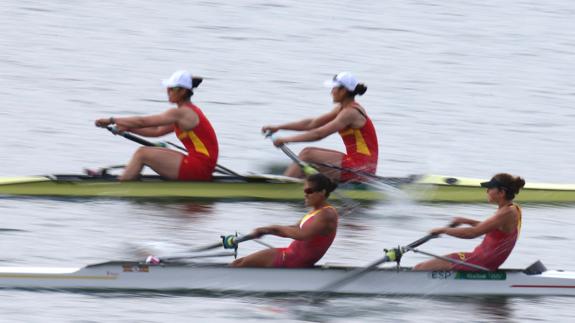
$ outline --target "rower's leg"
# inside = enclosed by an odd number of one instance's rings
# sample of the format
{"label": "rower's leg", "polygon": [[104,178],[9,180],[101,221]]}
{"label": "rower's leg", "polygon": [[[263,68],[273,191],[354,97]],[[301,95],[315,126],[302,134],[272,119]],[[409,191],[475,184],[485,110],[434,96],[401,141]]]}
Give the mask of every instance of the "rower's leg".
{"label": "rower's leg", "polygon": [[144,166],[148,166],[149,167],[163,177],[169,179],[176,180],[178,177],[180,165],[184,155],[178,152],[169,149],[158,147],[141,147],[135,152],[120,178],[118,179],[121,181],[125,181],[137,179]]}
{"label": "rower's leg", "polygon": [[427,261],[420,263],[413,267],[414,272],[415,271],[431,271],[429,270],[444,271],[450,270],[455,266],[454,264],[444,260],[435,258],[437,259],[431,259]]}
{"label": "rower's leg", "polygon": [[254,253],[242,258],[237,259],[231,263],[230,267],[273,267],[275,258],[278,251],[274,248],[275,249],[265,249]]}
{"label": "rower's leg", "polygon": [[[342,159],[346,156],[342,153],[334,150],[312,147],[306,147],[300,152],[299,157],[301,160],[309,163],[326,163],[337,167],[341,167]],[[318,166],[320,172],[325,175],[336,181],[339,181],[341,175],[339,170],[336,169]],[[304,175],[300,168],[297,164],[293,164],[288,167],[284,173],[285,176],[295,177],[300,178],[304,176]]]}

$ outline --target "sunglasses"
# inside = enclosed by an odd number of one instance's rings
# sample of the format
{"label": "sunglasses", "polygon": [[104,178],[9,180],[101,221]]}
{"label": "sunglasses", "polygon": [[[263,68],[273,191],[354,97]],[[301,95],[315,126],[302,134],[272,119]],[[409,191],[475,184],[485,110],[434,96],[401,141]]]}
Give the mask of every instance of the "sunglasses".
{"label": "sunglasses", "polygon": [[306,188],[303,190],[305,194],[310,194],[321,191],[323,190],[319,190],[314,188]]}

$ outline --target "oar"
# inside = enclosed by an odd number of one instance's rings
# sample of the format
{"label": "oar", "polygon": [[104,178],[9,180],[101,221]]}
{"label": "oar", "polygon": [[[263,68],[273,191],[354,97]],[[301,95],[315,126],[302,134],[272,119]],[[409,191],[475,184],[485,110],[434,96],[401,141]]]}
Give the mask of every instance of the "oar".
{"label": "oar", "polygon": [[146,263],[161,263],[178,261],[196,259],[205,258],[226,257],[230,256],[234,256],[237,254],[234,252],[222,252],[220,253],[192,255],[194,254],[175,256],[164,257],[160,256],[160,257],[151,256],[146,259]]}
{"label": "oar", "polygon": [[[119,132],[115,126],[109,125],[105,128],[115,135],[119,135],[127,139],[145,146],[152,147],[164,147],[164,149],[168,145],[175,147],[183,152],[187,153],[186,148],[168,141],[166,142],[160,142],[156,143],[152,142],[128,132],[124,131],[125,132]],[[241,178],[245,177],[229,169],[218,164],[216,164],[216,170],[221,173],[235,176]]]}
{"label": "oar", "polygon": [[344,172],[350,173],[378,182],[394,187],[397,187],[410,181],[410,178],[396,178],[384,177],[380,176],[364,171],[360,170],[356,170],[338,166],[326,163],[313,163],[314,165],[321,166],[338,170]]}
{"label": "oar", "polygon": [[192,249],[191,252],[201,252],[210,250],[222,247],[225,249],[237,249],[239,243],[254,239],[257,237],[251,234],[250,234],[239,237],[234,235],[221,236],[221,241],[205,246]]}
{"label": "oar", "polygon": [[165,147],[165,145],[161,143],[154,143],[144,139],[138,136],[134,135],[129,132],[125,131],[123,132],[119,132],[115,126],[111,126],[109,125],[105,128],[115,135],[119,135],[127,139],[145,146],[154,147]]}
{"label": "oar", "polygon": [[[318,170],[308,163],[303,161],[290,149],[284,144],[278,146],[290,159],[300,167],[305,175],[308,176],[319,173]],[[343,202],[344,210],[342,213],[346,214],[351,212],[357,208],[360,204],[343,195],[336,190],[332,193]],[[269,133],[265,133],[265,137],[273,140],[272,134],[268,132]]]}
{"label": "oar", "polygon": [[[385,262],[399,262],[403,254],[423,244],[432,239],[439,237],[439,234],[429,234],[405,246],[391,249],[392,250],[386,250],[385,256],[373,262],[365,267],[356,269],[349,274],[325,286],[319,290],[321,295],[334,290],[360,277]],[[451,224],[450,227],[455,227],[455,224]]]}
{"label": "oar", "polygon": [[[194,249],[189,251],[188,253],[192,253],[188,255],[184,254],[165,257],[155,257],[156,261],[164,262],[190,259],[201,258],[217,257],[226,256],[237,256],[237,248],[239,243],[246,241],[251,240],[262,245],[268,247],[266,248],[274,249],[274,246],[261,241],[257,238],[251,235],[242,235],[240,238],[235,235],[229,235],[227,236],[221,236],[222,241],[217,243]],[[212,254],[202,255],[198,255],[192,254],[210,250],[215,249],[220,247],[224,247],[224,249],[234,249],[234,252],[227,252]]]}
{"label": "oar", "polygon": [[[255,242],[270,249],[274,249],[275,247],[272,245],[262,241],[258,238],[254,238],[253,241],[254,242]],[[244,236],[241,232],[237,232],[239,235]]]}
{"label": "oar", "polygon": [[464,266],[475,269],[481,271],[490,271],[488,268],[473,264],[467,262],[438,255],[419,250],[420,249],[412,249],[413,252],[418,253],[432,257],[433,257],[452,263]]}
{"label": "oar", "polygon": [[[305,175],[311,175],[319,172],[314,165],[321,166],[338,170],[342,172],[346,172],[355,174],[367,178],[376,180],[384,184],[392,186],[398,186],[407,180],[402,180],[383,177],[372,174],[364,171],[351,169],[337,166],[326,163],[308,163],[303,161],[290,149],[284,144],[278,147],[295,163],[301,168]],[[272,138],[272,134],[268,132],[265,134],[266,138]]]}
{"label": "oar", "polygon": [[302,169],[303,173],[307,176],[319,173],[319,171],[312,166],[306,162],[302,161],[295,153],[284,144],[283,144],[278,147],[288,156],[288,157]]}

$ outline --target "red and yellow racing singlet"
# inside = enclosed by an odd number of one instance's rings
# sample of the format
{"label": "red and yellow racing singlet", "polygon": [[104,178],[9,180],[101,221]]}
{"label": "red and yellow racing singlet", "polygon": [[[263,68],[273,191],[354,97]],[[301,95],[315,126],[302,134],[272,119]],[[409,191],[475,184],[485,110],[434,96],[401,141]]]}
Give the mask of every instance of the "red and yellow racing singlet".
{"label": "red and yellow racing singlet", "polygon": [[[377,168],[378,158],[378,140],[374,126],[370,118],[362,112],[356,102],[352,108],[359,111],[366,120],[364,126],[356,129],[349,127],[338,131],[346,147],[346,155],[342,161],[342,167],[365,172],[375,174]],[[361,181],[366,179],[352,173],[343,171],[341,177],[341,181],[357,180]]]}
{"label": "red and yellow racing singlet", "polygon": [[[312,267],[316,262],[320,260],[330,247],[335,238],[337,229],[333,233],[326,235],[317,235],[305,241],[295,240],[286,248],[279,248],[274,265],[276,267],[293,268],[308,267]],[[314,217],[324,208],[333,208],[332,206],[328,205],[321,209],[312,211],[305,215],[301,220],[299,225],[302,229],[307,225],[315,220]]]}
{"label": "red and yellow racing singlet", "polygon": [[[475,248],[473,252],[469,253],[462,252],[449,255],[448,257],[460,260],[487,268],[494,271],[498,269],[505,261],[507,259],[514,248],[520,232],[522,220],[522,213],[520,207],[514,204],[512,206],[517,208],[519,215],[516,227],[512,232],[508,233],[496,229],[486,234],[481,244]],[[457,265],[452,269],[457,270],[472,271],[472,268],[462,265]]]}
{"label": "red and yellow racing singlet", "polygon": [[174,125],[175,132],[178,138],[186,148],[188,152],[188,156],[183,160],[180,169],[179,180],[207,180],[211,179],[211,175],[217,163],[219,150],[217,138],[214,130],[212,126],[201,110],[196,106],[190,103],[184,107],[194,110],[199,119],[199,123],[193,129],[185,131],[181,130],[177,124]]}

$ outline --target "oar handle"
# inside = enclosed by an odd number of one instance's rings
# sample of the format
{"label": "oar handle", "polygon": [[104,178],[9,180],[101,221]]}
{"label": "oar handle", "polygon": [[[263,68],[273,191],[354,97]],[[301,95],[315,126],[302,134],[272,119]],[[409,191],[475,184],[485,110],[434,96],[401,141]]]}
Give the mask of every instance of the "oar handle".
{"label": "oar handle", "polygon": [[119,132],[115,126],[110,126],[110,125],[105,128],[115,135],[119,135],[127,139],[135,142],[145,146],[154,147],[162,146],[149,141],[142,138],[134,135],[128,132]]}
{"label": "oar handle", "polygon": [[[403,247],[402,250],[403,253],[413,249],[427,242],[432,239],[439,237],[439,235],[437,234],[430,234],[413,242]],[[448,227],[452,228],[457,226],[458,225],[452,222],[453,223],[450,223]]]}
{"label": "oar handle", "polygon": [[197,248],[192,250],[194,252],[199,252],[206,251],[222,247],[225,249],[237,249],[239,243],[257,238],[254,234],[250,234],[239,237],[235,235],[221,235],[221,241],[213,244],[202,247]]}

